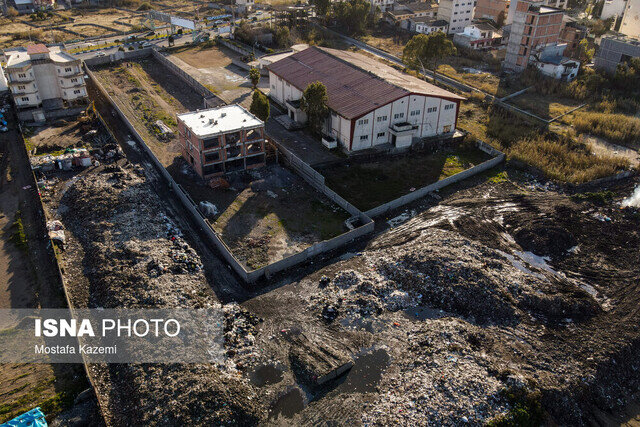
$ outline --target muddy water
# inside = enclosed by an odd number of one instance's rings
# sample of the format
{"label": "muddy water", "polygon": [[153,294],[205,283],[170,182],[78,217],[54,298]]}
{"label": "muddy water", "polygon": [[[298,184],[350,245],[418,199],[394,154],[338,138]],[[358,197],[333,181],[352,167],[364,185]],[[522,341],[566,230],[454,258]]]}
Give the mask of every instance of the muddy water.
{"label": "muddy water", "polygon": [[380,381],[383,373],[389,364],[390,357],[385,349],[377,349],[362,355],[356,358],[354,365],[348,373],[344,382],[337,387],[337,392],[354,392],[365,393],[373,391],[375,387]]}
{"label": "muddy water", "polygon": [[303,393],[299,388],[295,387],[290,390],[278,398],[269,411],[269,418],[277,419],[279,416],[283,416],[287,418],[292,418],[297,413],[304,409],[304,398]]}
{"label": "muddy water", "polygon": [[255,385],[261,387],[265,385],[275,384],[279,382],[283,379],[283,371],[284,370],[273,364],[267,364],[258,367],[251,372],[249,376],[250,382]]}

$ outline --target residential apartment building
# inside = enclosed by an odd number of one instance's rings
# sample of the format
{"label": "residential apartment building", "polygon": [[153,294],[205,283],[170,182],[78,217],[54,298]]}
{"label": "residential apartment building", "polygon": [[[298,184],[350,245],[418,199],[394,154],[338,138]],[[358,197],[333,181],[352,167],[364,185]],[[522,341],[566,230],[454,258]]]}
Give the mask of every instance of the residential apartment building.
{"label": "residential apartment building", "polygon": [[373,148],[387,147],[406,150],[415,141],[428,137],[453,135],[456,127],[460,102],[464,98],[412,76],[401,72],[370,57],[355,52],[316,47],[310,48],[285,58],[268,66],[271,99],[286,108],[291,119],[302,122],[307,120],[300,108],[300,101],[303,92],[309,84],[318,81],[323,83],[327,89],[329,113],[323,127],[324,133],[335,138],[347,153]]}
{"label": "residential apartment building", "polygon": [[265,154],[264,123],[238,104],[219,107],[196,111],[177,115],[179,141],[183,158],[193,167],[200,177],[206,179],[232,172],[259,167],[265,165]]}
{"label": "residential apartment building", "polygon": [[381,12],[386,12],[393,9],[394,7],[395,0],[369,0],[373,8],[377,7],[379,8]]}
{"label": "residential apartment building", "polygon": [[8,59],[5,69],[11,92],[16,106],[20,120],[42,122],[51,117],[65,115],[60,111],[73,107],[84,106],[88,103],[88,98],[81,61],[57,47],[48,48],[42,44],[29,46],[25,49],[7,52]]}
{"label": "residential apartment building", "polygon": [[634,39],[628,37],[614,36],[606,36],[602,38],[597,54],[594,59],[595,67],[610,73],[615,73],[617,66],[622,63],[627,62],[632,58],[640,57],[640,40]]}
{"label": "residential apartment building", "polygon": [[473,19],[476,0],[440,0],[438,7],[437,18],[439,20],[446,20],[449,24],[448,33],[459,33],[463,31],[465,26],[471,23]]}
{"label": "residential apartment building", "polygon": [[563,26],[560,33],[559,42],[567,45],[563,55],[570,57],[573,57],[579,54],[578,49],[579,42],[587,37],[588,31],[587,27],[579,24],[576,19],[565,15],[563,19]]}
{"label": "residential apartment building", "polygon": [[449,23],[444,20],[439,20],[435,18],[417,18],[414,20],[412,20],[413,31],[422,34],[430,34],[434,32],[441,31],[446,34],[448,31],[448,27]]}
{"label": "residential apartment building", "polygon": [[622,20],[620,27],[619,32],[627,36],[636,38],[640,38],[640,0],[627,0]]}
{"label": "residential apartment building", "polygon": [[612,18],[616,19],[623,15],[626,7],[626,0],[605,0],[600,17],[600,19],[607,20],[605,19]]}
{"label": "residential apartment building", "polygon": [[475,19],[490,19],[494,21],[498,23],[500,14],[503,13],[505,22],[508,15],[509,10],[510,0],[477,0],[474,16]]}
{"label": "residential apartment building", "polygon": [[565,51],[567,44],[552,44],[544,47],[535,54],[531,63],[537,67],[542,74],[559,80],[572,81],[577,76],[580,65],[580,61],[566,57]]}
{"label": "residential apartment building", "polygon": [[528,66],[531,56],[547,45],[554,44],[558,42],[563,20],[563,10],[546,6],[541,2],[533,0],[517,0],[515,12],[507,47],[503,68],[519,72],[524,70]]}
{"label": "residential apartment building", "polygon": [[[542,6],[547,6],[560,9],[566,9],[568,6],[568,0],[539,0]],[[512,0],[509,8],[509,12],[507,16],[506,24],[512,24],[517,4],[520,0]],[[522,1],[528,1],[524,0]]]}
{"label": "residential apartment building", "polygon": [[488,49],[500,45],[502,41],[502,32],[486,21],[477,21],[465,27],[462,33],[458,33],[454,35],[453,40],[454,44],[476,50]]}
{"label": "residential apartment building", "polygon": [[415,31],[415,20],[422,18],[433,18],[437,15],[438,5],[430,2],[416,2],[407,4],[395,5],[394,9],[386,12],[385,15],[385,20],[389,23],[403,29],[410,31]]}

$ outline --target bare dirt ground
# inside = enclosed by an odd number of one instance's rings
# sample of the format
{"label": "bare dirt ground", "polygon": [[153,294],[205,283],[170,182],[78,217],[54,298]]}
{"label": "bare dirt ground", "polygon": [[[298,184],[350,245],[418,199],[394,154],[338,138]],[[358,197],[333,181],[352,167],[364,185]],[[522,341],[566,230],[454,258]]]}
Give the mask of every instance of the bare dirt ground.
{"label": "bare dirt ground", "polygon": [[203,98],[195,92],[160,64],[152,59],[144,59],[139,61],[127,63],[115,68],[103,68],[96,70],[95,74],[135,126],[137,131],[143,136],[160,161],[166,166],[171,166],[180,155],[180,150],[177,136],[168,138],[161,137],[155,132],[153,123],[157,120],[161,120],[176,132],[176,114],[203,108]]}
{"label": "bare dirt ground", "polygon": [[[607,204],[572,197],[530,182],[493,182],[483,179],[454,194],[445,192],[442,202],[424,200],[393,222],[395,228],[382,233],[364,247],[299,280],[286,279],[241,306],[264,320],[255,338],[253,364],[268,366],[280,372],[270,384],[260,386],[271,399],[274,422],[302,425],[324,423],[433,425],[483,424],[491,420],[513,425],[565,424],[582,425],[592,422],[633,422],[633,406],[638,397],[637,353],[640,342],[638,331],[638,251],[629,251],[639,243],[637,210],[619,210],[620,199],[629,195],[635,184],[630,182],[608,188],[616,194]],[[355,364],[351,371],[331,385],[315,388],[305,383],[290,362],[289,335],[311,336],[349,353]]]}
{"label": "bare dirt ground", "polygon": [[276,164],[272,164],[265,167],[229,176],[230,189],[213,189],[201,182],[198,177],[184,169],[178,181],[196,202],[206,201],[215,205],[219,213],[210,218],[213,226],[233,252],[236,257],[250,269],[256,269],[301,251],[315,243],[332,238],[346,231],[344,221],[349,218],[349,214],[317,192],[292,171]]}
{"label": "bare dirt ground", "polygon": [[[232,64],[232,59],[241,59],[240,55],[226,48],[213,46],[204,48],[181,47],[172,52],[169,58],[198,81],[210,89],[228,103],[238,103],[249,109],[251,101],[251,94],[252,90],[247,71]],[[262,77],[259,86],[261,88],[268,88],[268,78]]]}
{"label": "bare dirt ground", "polygon": [[[11,131],[0,135],[0,308],[31,308],[40,307],[55,308],[64,306],[64,301],[56,280],[47,249],[48,240],[40,225],[40,209],[35,188],[31,187],[29,164],[21,146],[22,142],[19,135],[13,127],[12,119],[8,119]],[[21,364],[3,364],[0,370],[0,422],[4,422],[36,406],[41,406],[49,421],[71,405],[78,394],[88,386],[82,367],[77,365]],[[15,240],[16,228],[12,225],[17,215],[24,229],[24,238],[18,246]],[[96,415],[95,403],[87,412]]]}

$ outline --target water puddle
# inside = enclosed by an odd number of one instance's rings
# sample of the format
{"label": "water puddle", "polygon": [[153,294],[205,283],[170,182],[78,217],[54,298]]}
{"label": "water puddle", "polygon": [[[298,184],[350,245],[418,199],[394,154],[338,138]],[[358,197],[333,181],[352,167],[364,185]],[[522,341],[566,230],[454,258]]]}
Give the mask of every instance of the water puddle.
{"label": "water puddle", "polygon": [[298,387],[294,387],[282,395],[276,400],[269,410],[269,418],[277,419],[278,417],[282,416],[286,418],[291,418],[305,407],[305,401],[303,392]]}
{"label": "water puddle", "polygon": [[433,319],[439,319],[445,317],[451,316],[452,314],[448,312],[430,307],[415,307],[404,310],[404,315],[408,318],[412,320],[417,320],[421,321]]}
{"label": "water puddle", "polygon": [[257,386],[261,387],[267,385],[275,384],[283,380],[283,376],[284,370],[280,367],[274,364],[267,364],[256,367],[253,371],[250,372],[249,377],[251,383]]}
{"label": "water puddle", "polygon": [[377,333],[382,331],[387,328],[387,322],[375,318],[371,318],[355,316],[349,316],[339,321],[341,325],[348,329],[357,330],[363,330],[372,333]]}
{"label": "water puddle", "polygon": [[348,373],[343,383],[339,385],[337,391],[351,393],[353,392],[364,393],[373,391],[376,385],[380,382],[383,373],[390,363],[390,357],[385,349],[377,349],[365,353],[357,357],[354,362],[354,365]]}

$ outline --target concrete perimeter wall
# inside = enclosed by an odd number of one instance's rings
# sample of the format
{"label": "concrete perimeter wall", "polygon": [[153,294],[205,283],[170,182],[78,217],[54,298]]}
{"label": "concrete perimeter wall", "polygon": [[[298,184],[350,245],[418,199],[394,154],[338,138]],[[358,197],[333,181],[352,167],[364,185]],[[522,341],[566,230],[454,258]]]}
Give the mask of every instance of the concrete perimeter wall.
{"label": "concrete perimeter wall", "polygon": [[382,205],[376,207],[365,212],[370,217],[376,217],[426,196],[432,192],[480,173],[498,165],[505,160],[505,154],[501,152],[481,141],[477,141],[477,145],[479,149],[492,156],[493,158],[471,168],[419,189]]}
{"label": "concrete perimeter wall", "polygon": [[[217,248],[224,258],[239,276],[246,282],[253,283],[263,276],[268,278],[278,272],[294,266],[322,253],[333,250],[373,231],[374,223],[369,217],[358,210],[325,186],[323,177],[291,153],[284,154],[293,169],[300,173],[304,179],[314,187],[353,215],[358,217],[361,225],[345,233],[331,239],[319,242],[298,253],[256,270],[248,271],[243,266],[235,257],[231,251],[214,230],[208,220],[202,216],[195,203],[190,197],[173,179],[116,103],[89,69],[85,67],[86,73],[102,94],[108,100],[136,140],[137,144],[147,155],[156,169],[176,194],[204,236]],[[321,178],[321,184],[307,175],[311,170]]]}

